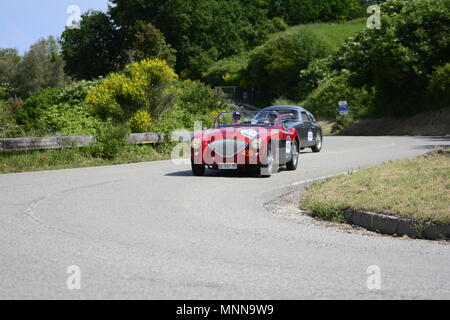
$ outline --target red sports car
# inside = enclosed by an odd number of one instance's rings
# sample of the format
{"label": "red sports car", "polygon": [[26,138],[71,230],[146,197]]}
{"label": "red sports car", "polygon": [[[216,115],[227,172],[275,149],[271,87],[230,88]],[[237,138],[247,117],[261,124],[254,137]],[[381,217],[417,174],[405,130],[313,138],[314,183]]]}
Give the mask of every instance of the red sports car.
{"label": "red sports car", "polygon": [[282,117],[277,111],[245,112],[236,111],[232,112],[221,113],[216,120],[213,128],[195,134],[191,142],[191,153],[192,171],[195,176],[204,176],[206,168],[223,170],[254,169],[260,176],[269,177],[281,166],[285,166],[289,170],[296,170],[298,165],[300,142],[300,137],[296,129],[288,127],[283,121]]}

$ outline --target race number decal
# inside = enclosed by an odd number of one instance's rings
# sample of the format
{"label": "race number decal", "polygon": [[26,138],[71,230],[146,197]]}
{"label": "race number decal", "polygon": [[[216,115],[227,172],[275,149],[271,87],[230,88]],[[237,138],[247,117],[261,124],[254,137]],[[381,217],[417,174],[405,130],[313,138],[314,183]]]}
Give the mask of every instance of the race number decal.
{"label": "race number decal", "polygon": [[309,131],[308,134],[308,141],[311,142],[314,140],[314,136],[312,131]]}

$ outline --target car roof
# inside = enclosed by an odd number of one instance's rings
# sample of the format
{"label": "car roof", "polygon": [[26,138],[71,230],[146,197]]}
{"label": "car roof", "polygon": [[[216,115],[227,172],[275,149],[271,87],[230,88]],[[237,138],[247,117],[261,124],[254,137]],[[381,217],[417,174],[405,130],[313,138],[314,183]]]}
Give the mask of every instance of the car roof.
{"label": "car roof", "polygon": [[292,110],[296,111],[300,113],[302,112],[306,112],[310,113],[307,110],[301,107],[297,106],[270,106],[272,107],[265,108],[261,111],[269,111],[286,110]]}

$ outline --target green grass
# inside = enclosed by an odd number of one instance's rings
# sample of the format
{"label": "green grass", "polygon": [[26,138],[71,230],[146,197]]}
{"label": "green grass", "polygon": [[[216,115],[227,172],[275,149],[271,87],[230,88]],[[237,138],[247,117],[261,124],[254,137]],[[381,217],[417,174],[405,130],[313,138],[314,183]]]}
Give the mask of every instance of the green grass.
{"label": "green grass", "polygon": [[324,23],[308,24],[289,27],[286,31],[274,34],[270,37],[269,41],[272,41],[286,34],[294,34],[303,30],[310,30],[320,38],[326,43],[336,52],[342,44],[350,37],[355,36],[359,32],[363,30],[366,26],[366,18],[361,18],[341,23]]}
{"label": "green grass", "polygon": [[427,222],[438,222],[450,225],[450,150],[441,149],[420,157],[398,162],[391,162],[375,168],[361,170],[355,173],[330,179],[322,183],[318,183],[309,187],[301,205],[302,209],[319,218],[331,221],[343,221],[343,210],[347,208],[396,216],[420,223]]}
{"label": "green grass", "polygon": [[0,152],[0,174],[24,172],[76,168],[123,164],[144,162],[169,159],[169,156],[159,153],[154,147],[145,145],[144,146],[130,145],[122,149],[114,160],[108,160],[100,158],[96,158],[92,156],[89,148],[77,148],[34,151]]}

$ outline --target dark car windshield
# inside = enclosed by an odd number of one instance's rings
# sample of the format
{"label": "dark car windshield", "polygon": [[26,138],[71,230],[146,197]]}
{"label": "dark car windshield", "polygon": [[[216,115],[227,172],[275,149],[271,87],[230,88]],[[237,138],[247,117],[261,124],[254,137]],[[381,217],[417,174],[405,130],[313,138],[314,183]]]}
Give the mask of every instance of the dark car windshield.
{"label": "dark car windshield", "polygon": [[237,126],[273,126],[280,123],[281,119],[280,114],[274,111],[262,111],[258,112],[244,111],[237,111],[233,112],[226,112],[220,114],[216,121],[216,127]]}

